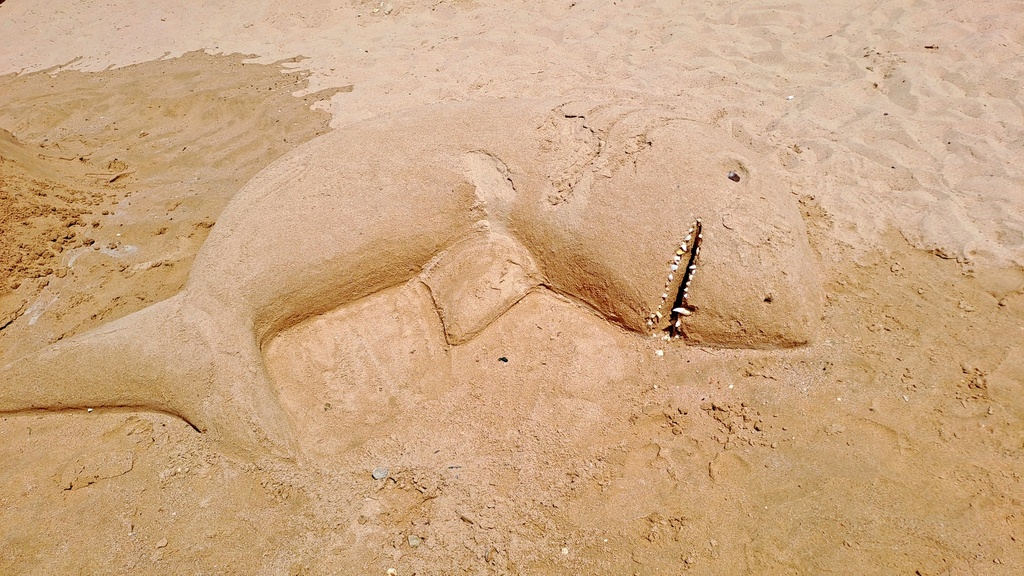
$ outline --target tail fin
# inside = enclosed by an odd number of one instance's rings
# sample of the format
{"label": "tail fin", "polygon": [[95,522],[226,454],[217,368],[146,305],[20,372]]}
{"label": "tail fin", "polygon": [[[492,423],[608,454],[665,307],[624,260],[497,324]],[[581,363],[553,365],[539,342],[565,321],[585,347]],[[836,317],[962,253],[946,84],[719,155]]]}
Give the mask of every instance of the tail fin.
{"label": "tail fin", "polygon": [[230,326],[201,314],[194,306],[184,307],[185,295],[180,295],[0,367],[0,414],[26,411],[115,407],[157,411],[179,416],[198,430],[222,442],[226,448],[249,453],[270,453],[288,458],[295,455],[290,424],[267,375],[251,328],[242,319]]}

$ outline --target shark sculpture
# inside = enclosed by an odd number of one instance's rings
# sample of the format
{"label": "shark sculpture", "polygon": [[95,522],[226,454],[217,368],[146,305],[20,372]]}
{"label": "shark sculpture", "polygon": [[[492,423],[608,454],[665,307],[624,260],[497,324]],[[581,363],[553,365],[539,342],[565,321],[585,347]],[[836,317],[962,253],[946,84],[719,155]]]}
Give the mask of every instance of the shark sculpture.
{"label": "shark sculpture", "polygon": [[[645,339],[670,329],[687,343],[732,347],[787,347],[805,344],[813,337],[821,312],[820,286],[800,214],[780,172],[720,129],[658,106],[616,102],[599,104],[522,101],[487,101],[430,106],[354,124],[313,140],[270,165],[242,188],[223,212],[195,260],[185,289],[174,297],[0,367],[0,412],[116,407],[163,412],[178,416],[228,449],[249,454],[295,455],[292,426],[264,365],[263,348],[280,331],[310,317],[406,282],[423,282],[429,289],[450,346],[467,342],[531,290],[552,290]],[[703,237],[699,280],[686,287],[686,314],[663,319],[653,313],[667,297],[661,285],[682,238],[702,215]]]}

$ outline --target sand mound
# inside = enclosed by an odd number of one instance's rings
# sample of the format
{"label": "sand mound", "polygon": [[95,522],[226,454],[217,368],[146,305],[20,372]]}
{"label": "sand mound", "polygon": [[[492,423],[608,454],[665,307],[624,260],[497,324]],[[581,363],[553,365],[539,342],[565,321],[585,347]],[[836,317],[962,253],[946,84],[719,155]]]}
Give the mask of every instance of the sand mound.
{"label": "sand mound", "polygon": [[[701,262],[702,280],[693,286],[693,303],[702,309],[686,332],[696,341],[735,346],[785,346],[808,342],[819,315],[819,285],[796,205],[779,174],[718,129],[660,111],[625,106],[516,102],[486,102],[425,108],[351,126],[324,137],[269,168],[240,193],[199,256],[194,279],[220,274],[222,281],[201,280],[265,308],[256,312],[267,334],[310,315],[410,279],[429,261],[457,242],[483,234],[511,238],[533,257],[547,287],[579,300],[625,328],[644,332],[647,314],[656,309],[672,255],[696,217],[704,216],[706,240]],[[346,286],[328,298],[303,296],[321,285]],[[478,278],[482,270],[460,271],[456,274]],[[742,175],[738,183],[727,178],[732,170]],[[311,242],[326,244],[332,248],[313,250]]]}
{"label": "sand mound", "polygon": [[292,451],[291,424],[277,404],[275,387],[265,376],[260,350],[278,332],[301,321],[423,276],[450,345],[469,340],[533,289],[547,289],[575,301],[624,328],[657,336],[667,319],[648,327],[648,321],[667,297],[661,282],[690,223],[705,213],[704,249],[696,263],[701,280],[691,286],[688,304],[694,311],[682,331],[687,340],[736,347],[773,347],[805,344],[814,335],[820,313],[820,289],[799,213],[777,176],[731,139],[707,126],[661,111],[616,105],[568,105],[513,101],[438,106],[355,125],[315,140],[261,172],[232,200],[197,256],[186,289],[177,297],[8,365],[1,374],[8,383],[0,400],[3,411],[81,407],[142,407],[174,414],[239,448]]}

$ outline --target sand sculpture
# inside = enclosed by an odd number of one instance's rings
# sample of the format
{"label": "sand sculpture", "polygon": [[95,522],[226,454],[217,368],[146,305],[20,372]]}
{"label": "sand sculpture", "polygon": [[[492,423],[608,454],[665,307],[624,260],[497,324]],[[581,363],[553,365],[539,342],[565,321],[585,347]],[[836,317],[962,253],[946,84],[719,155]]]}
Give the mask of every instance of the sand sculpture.
{"label": "sand sculpture", "polygon": [[717,128],[653,106],[493,101],[435,106],[355,124],[312,141],[266,168],[242,189],[224,211],[195,260],[186,289],[166,301],[54,345],[0,368],[0,412],[116,407],[165,412],[182,418],[229,449],[251,454],[294,454],[291,425],[264,366],[262,349],[281,329],[403,282],[423,282],[429,289],[450,346],[470,340],[531,290],[552,290],[644,339],[663,333],[669,320],[652,315],[663,299],[662,281],[687,230],[702,216],[703,236],[699,278],[687,289],[685,314],[672,315],[682,342],[731,347],[791,347],[811,340],[820,315],[820,286],[795,200],[776,170]]}

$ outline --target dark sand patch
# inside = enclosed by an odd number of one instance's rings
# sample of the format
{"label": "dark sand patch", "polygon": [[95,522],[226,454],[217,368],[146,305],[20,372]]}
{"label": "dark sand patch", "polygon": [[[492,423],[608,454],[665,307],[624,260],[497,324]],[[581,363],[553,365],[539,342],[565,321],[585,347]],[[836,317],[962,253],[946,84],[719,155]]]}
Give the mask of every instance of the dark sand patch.
{"label": "dark sand patch", "polygon": [[0,277],[0,362],[4,363],[42,346],[125,315],[176,293],[183,286],[195,254],[229,198],[261,168],[294,147],[328,130],[329,114],[309,107],[334,91],[297,98],[291,95],[307,86],[306,73],[284,73],[280,65],[247,64],[243,55],[217,56],[194,51],[179,58],[144,63],[98,73],[56,69],[39,73],[1,76],[0,127],[11,135],[0,137],[0,231]]}

